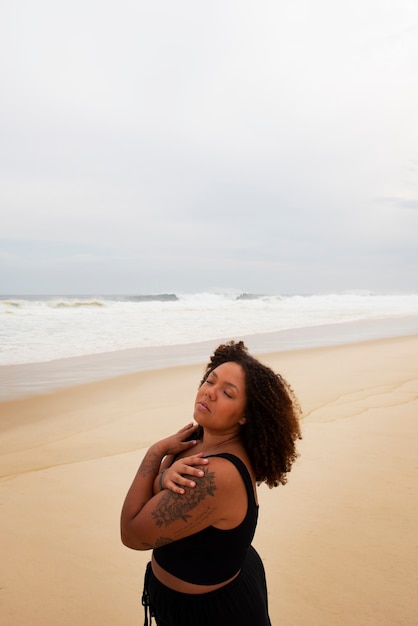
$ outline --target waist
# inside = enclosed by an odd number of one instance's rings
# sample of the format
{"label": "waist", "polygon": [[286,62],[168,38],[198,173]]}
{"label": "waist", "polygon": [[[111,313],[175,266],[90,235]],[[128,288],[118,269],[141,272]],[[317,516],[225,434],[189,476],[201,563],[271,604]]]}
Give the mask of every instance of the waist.
{"label": "waist", "polygon": [[156,559],[152,555],[152,570],[154,575],[160,583],[173,590],[174,591],[187,594],[200,594],[207,593],[219,589],[233,581],[239,575],[240,571],[238,571],[231,577],[226,580],[216,584],[210,585],[205,585],[187,582],[169,573],[157,563]]}

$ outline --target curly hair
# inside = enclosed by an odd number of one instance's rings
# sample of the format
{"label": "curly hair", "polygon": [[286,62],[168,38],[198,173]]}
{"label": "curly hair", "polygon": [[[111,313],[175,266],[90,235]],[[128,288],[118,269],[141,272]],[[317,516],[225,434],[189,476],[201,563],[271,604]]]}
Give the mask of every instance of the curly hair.
{"label": "curly hair", "polygon": [[231,341],[219,346],[215,351],[206,367],[200,386],[204,383],[211,372],[220,365],[227,362],[235,362],[241,366],[245,374],[247,402],[245,413],[247,422],[241,428],[242,440],[250,458],[258,485],[264,482],[271,488],[287,482],[287,474],[291,469],[293,463],[298,455],[296,448],[296,440],[301,438],[301,434],[299,421],[301,410],[292,388],[281,376],[249,354],[248,350],[243,341],[236,342]]}

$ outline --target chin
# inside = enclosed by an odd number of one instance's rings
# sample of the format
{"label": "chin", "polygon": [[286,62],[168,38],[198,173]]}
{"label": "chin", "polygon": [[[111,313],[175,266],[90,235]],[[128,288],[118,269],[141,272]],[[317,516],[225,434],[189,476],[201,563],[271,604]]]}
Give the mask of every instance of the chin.
{"label": "chin", "polygon": [[193,415],[193,418],[196,423],[200,426],[202,421],[201,416],[197,410],[196,409]]}
{"label": "chin", "polygon": [[196,409],[194,412],[193,417],[195,423],[199,426],[203,428],[206,421],[205,417],[200,411]]}

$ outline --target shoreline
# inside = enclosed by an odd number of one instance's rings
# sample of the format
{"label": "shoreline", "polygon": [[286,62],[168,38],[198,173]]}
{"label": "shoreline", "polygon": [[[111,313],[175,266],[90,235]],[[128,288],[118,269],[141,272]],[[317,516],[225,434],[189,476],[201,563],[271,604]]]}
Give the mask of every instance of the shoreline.
{"label": "shoreline", "polygon": [[278,331],[273,333],[261,333],[236,337],[220,338],[196,343],[136,348],[58,359],[53,361],[18,364],[0,365],[0,403],[39,394],[43,394],[89,382],[96,382],[142,371],[153,371],[170,367],[203,363],[216,346],[231,339],[243,339],[251,352],[255,354],[295,351],[317,347],[323,347],[418,334],[418,316],[401,316],[394,318],[383,318],[331,324]]}
{"label": "shoreline", "polygon": [[[200,380],[207,358],[196,362],[127,373],[99,380],[87,380],[68,386],[8,400],[0,400],[0,480],[27,472],[40,471],[48,468],[42,454],[33,454],[26,458],[26,452],[15,456],[9,473],[4,473],[1,468],[7,466],[8,435],[12,435],[13,450],[17,434],[18,448],[22,441],[22,428],[28,451],[39,446],[46,432],[53,433],[52,441],[82,436],[86,431],[92,431],[113,421],[118,414],[118,403],[131,405],[132,418],[127,421],[132,432],[141,431],[141,439],[132,438],[125,432],[109,440],[97,443],[86,456],[83,445],[78,448],[76,444],[69,450],[59,444],[57,448],[49,450],[51,466],[82,462],[117,454],[124,454],[136,450],[145,450],[155,438],[155,428],[159,426],[161,438],[165,435],[164,422],[158,423],[162,405],[170,411],[171,403],[180,406],[184,423],[190,421],[192,405],[184,400],[192,399],[196,390],[196,381]],[[338,366],[322,370],[314,365],[310,366],[308,386],[303,380],[300,387],[308,387],[310,393],[300,391],[298,381],[300,377],[299,369],[303,360],[302,372],[310,364],[318,361],[322,364],[326,358],[333,359],[342,354],[362,354],[366,363],[369,350],[372,354],[404,346],[407,352],[410,344],[418,344],[418,334],[331,345],[253,354],[290,382],[302,407],[302,427],[311,415],[311,391],[316,398],[327,394],[325,379],[329,379],[333,389],[340,385],[340,370]],[[148,410],[145,421],[137,425],[136,416],[143,413],[144,408]],[[170,390],[169,399],[160,398],[163,389],[166,394],[166,388]],[[380,368],[376,368],[376,384],[379,379]],[[57,424],[53,425],[54,415],[58,416]]]}
{"label": "shoreline", "polygon": [[[384,626],[415,624],[418,620],[416,604],[417,560],[411,548],[415,540],[418,503],[415,497],[418,394],[418,334],[377,340],[263,354],[260,359],[282,374],[293,387],[303,409],[301,453],[290,473],[288,485],[273,489],[259,487],[260,515],[254,542],[266,568],[271,623],[289,626],[321,626],[325,624]],[[195,391],[207,358],[198,363],[128,374],[0,404],[0,493],[3,505],[0,527],[2,542],[2,615],[5,623],[39,626],[46,624],[104,626],[139,624],[143,615],[140,597],[143,574],[151,553],[128,550],[120,544],[119,517],[124,496],[148,445],[189,422]]]}

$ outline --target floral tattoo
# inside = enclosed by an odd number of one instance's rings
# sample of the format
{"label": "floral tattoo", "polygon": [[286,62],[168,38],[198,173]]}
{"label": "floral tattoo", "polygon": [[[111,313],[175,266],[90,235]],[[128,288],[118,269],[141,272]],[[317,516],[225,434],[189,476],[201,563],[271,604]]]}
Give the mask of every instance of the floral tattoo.
{"label": "floral tattoo", "polygon": [[215,476],[215,472],[209,472],[206,467],[204,477],[196,479],[196,487],[192,489],[187,489],[185,494],[179,494],[168,491],[165,492],[156,510],[152,512],[152,516],[155,520],[157,527],[167,526],[174,522],[180,518],[186,522],[191,517],[189,512],[208,496],[213,496],[216,489],[217,489],[214,480]]}
{"label": "floral tattoo", "polygon": [[144,458],[140,466],[140,473],[144,478],[150,475],[155,475],[158,470],[160,463],[160,457],[156,453],[152,452],[148,452]]}

